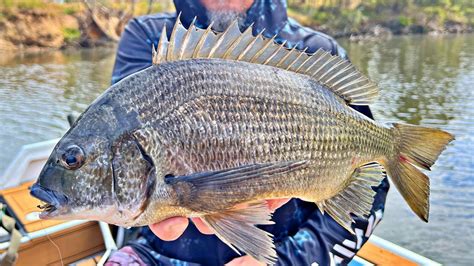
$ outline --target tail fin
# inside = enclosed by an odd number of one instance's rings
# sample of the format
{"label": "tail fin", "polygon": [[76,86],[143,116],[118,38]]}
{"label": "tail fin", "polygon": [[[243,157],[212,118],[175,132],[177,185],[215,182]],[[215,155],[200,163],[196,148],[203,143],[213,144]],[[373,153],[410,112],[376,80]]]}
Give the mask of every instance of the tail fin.
{"label": "tail fin", "polygon": [[395,149],[395,153],[389,162],[388,171],[393,182],[412,210],[423,220],[427,223],[429,214],[429,185],[430,187],[429,178],[416,167],[419,167],[428,170],[434,164],[441,152],[445,149],[447,144],[454,139],[453,135],[441,130],[411,125],[393,123],[397,143]]}

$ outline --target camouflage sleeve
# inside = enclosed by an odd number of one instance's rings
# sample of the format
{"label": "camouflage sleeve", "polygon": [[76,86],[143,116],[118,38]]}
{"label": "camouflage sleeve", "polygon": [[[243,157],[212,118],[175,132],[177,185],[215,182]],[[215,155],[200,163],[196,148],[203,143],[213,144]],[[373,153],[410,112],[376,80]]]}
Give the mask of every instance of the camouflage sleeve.
{"label": "camouflage sleeve", "polygon": [[355,235],[352,234],[338,224],[327,214],[322,214],[318,210],[312,213],[307,220],[299,227],[297,233],[277,243],[278,265],[347,265],[368,239],[375,227],[380,221],[383,215],[386,196],[389,188],[389,184],[386,177],[376,189],[377,193],[370,215],[368,219],[356,218],[353,227]]}

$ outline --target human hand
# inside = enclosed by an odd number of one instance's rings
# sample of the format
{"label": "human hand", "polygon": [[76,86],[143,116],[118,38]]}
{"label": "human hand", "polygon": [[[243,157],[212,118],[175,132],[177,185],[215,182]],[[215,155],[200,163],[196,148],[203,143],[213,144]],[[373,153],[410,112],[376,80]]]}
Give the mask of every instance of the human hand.
{"label": "human hand", "polygon": [[[149,226],[151,230],[156,236],[165,241],[171,241],[175,240],[180,237],[187,227],[190,221],[185,217],[173,217],[160,222]],[[215,232],[210,228],[199,218],[191,218],[194,224],[201,233],[209,235]],[[289,201],[291,199],[275,199],[271,200],[267,200],[267,204],[269,209],[273,211],[280,207]],[[234,265],[240,265],[239,263]],[[244,256],[243,258],[249,256]],[[231,263],[235,262],[233,260]]]}

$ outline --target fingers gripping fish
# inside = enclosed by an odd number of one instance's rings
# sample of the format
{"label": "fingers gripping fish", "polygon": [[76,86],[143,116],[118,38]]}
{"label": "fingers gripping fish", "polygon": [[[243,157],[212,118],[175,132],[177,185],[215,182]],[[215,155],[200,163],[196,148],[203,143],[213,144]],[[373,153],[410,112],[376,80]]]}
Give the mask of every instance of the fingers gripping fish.
{"label": "fingers gripping fish", "polygon": [[[311,55],[285,47],[259,35],[253,37],[250,27],[242,33],[235,22],[224,33],[214,33],[210,28],[200,29],[192,25],[186,30],[178,19],[169,41],[164,27],[158,46],[153,51],[153,66],[132,75],[109,88],[83,113],[54,149],[31,193],[46,203],[41,218],[74,219],[93,219],[124,226],[138,226],[152,224],[174,216],[200,217],[213,229],[221,240],[237,251],[241,251],[267,264],[273,264],[277,258],[271,235],[254,225],[271,223],[271,214],[263,200],[294,197],[313,202],[351,232],[352,215],[365,216],[369,214],[375,193],[371,187],[377,186],[387,173],[413,211],[426,222],[429,214],[429,179],[418,168],[429,170],[453,136],[441,130],[402,124],[382,125],[351,109],[348,105],[367,105],[379,94],[377,86],[357,70],[350,62],[321,50]],[[247,203],[245,208],[236,208],[239,203]]]}

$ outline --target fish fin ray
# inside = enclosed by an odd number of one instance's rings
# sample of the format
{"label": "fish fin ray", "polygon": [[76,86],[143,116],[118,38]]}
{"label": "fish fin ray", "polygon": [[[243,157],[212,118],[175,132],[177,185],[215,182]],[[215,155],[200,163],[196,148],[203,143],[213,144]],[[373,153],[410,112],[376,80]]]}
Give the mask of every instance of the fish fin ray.
{"label": "fish fin ray", "polygon": [[228,201],[229,193],[233,192],[233,197],[239,198],[235,189],[244,184],[248,190],[252,188],[251,180],[256,180],[254,189],[274,183],[285,174],[305,168],[307,165],[307,161],[294,161],[270,163],[252,164],[221,170],[195,173],[185,176],[170,177],[165,179],[166,183],[172,186],[177,193],[180,205],[198,211],[212,211],[215,207],[215,201]]}
{"label": "fish fin ray", "polygon": [[325,205],[324,201],[317,201],[319,202],[315,202],[318,208],[322,215],[323,214],[324,216],[325,210]]}
{"label": "fish fin ray", "polygon": [[178,60],[183,60],[181,59],[186,58],[185,56],[185,52],[190,50],[191,49],[187,49],[189,41],[193,42],[192,41],[191,39],[194,34],[192,33],[198,32],[194,30],[195,26],[196,17],[194,17],[189,27],[184,35],[180,49],[178,54],[177,57]]}
{"label": "fish fin ray", "polygon": [[172,30],[170,38],[168,44],[168,48],[166,54],[167,55],[162,57],[166,58],[166,61],[175,61],[178,56],[180,49],[178,49],[182,46],[182,42],[187,31],[182,24],[180,19],[181,13],[179,13],[177,18]]}
{"label": "fish fin ray", "polygon": [[163,45],[158,44],[158,48],[153,54],[152,64],[157,64],[170,61],[205,58],[220,58],[268,65],[310,76],[350,104],[355,105],[365,105],[373,101],[378,96],[378,87],[347,60],[341,57],[320,49],[311,54],[298,50],[296,45],[289,49],[278,43],[272,38],[265,38],[261,32],[256,36],[252,35],[251,26],[242,33],[236,20],[223,32],[215,32],[209,27],[205,29],[200,29],[193,24],[189,29],[185,29],[178,16],[169,40],[165,41],[162,34],[160,41]]}
{"label": "fish fin ray", "polygon": [[324,201],[324,204],[318,203],[318,207],[322,208],[326,212],[339,224],[352,233],[354,232],[351,226],[354,220],[351,216],[351,214],[361,217],[364,216],[368,216],[370,213],[376,192],[371,188],[379,185],[382,180],[386,177],[385,169],[378,163],[370,163],[356,169],[349,180],[346,188],[337,195]]}
{"label": "fish fin ray", "polygon": [[271,234],[255,226],[256,224],[265,225],[274,224],[271,220],[271,213],[265,201],[250,203],[249,206],[242,209],[233,209],[218,213],[203,216],[202,219],[207,225],[215,231],[217,237],[240,255],[241,251],[264,263],[271,265],[275,264],[277,257]]}
{"label": "fish fin ray", "polygon": [[156,65],[166,61],[166,57],[168,46],[168,40],[166,30],[166,25],[164,25],[162,29],[161,33],[156,50],[153,54],[152,64]]}
{"label": "fish fin ray", "polygon": [[250,42],[251,42],[253,38],[252,31],[252,27],[248,27],[244,32],[237,37],[224,54],[223,57],[225,59],[229,59],[236,60],[239,56],[245,49]]}
{"label": "fish fin ray", "polygon": [[239,29],[237,20],[235,20],[222,34],[218,34],[218,38],[216,42],[214,43],[210,53],[209,52],[208,58],[224,58],[227,51],[234,43],[235,42],[239,40],[239,38],[242,34]]}
{"label": "fish fin ray", "polygon": [[[212,22],[205,30],[201,30],[198,28],[197,27],[195,28],[197,32],[202,32],[202,34],[200,34],[200,38],[198,39],[194,45],[194,49],[193,52],[189,58],[199,58],[201,53],[202,48],[207,38],[211,32]],[[193,45],[194,44],[189,44],[189,47],[192,47]]]}
{"label": "fish fin ray", "polygon": [[390,159],[387,169],[390,177],[400,193],[413,211],[423,220],[427,223],[429,216],[429,205],[430,183],[428,176],[421,172],[417,167],[428,170],[435,162],[448,143],[454,140],[454,136],[447,132],[441,130],[412,125],[394,123],[392,130],[394,131],[397,141],[395,154]]}

